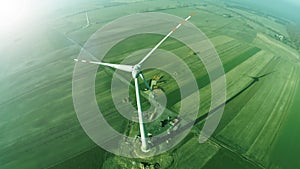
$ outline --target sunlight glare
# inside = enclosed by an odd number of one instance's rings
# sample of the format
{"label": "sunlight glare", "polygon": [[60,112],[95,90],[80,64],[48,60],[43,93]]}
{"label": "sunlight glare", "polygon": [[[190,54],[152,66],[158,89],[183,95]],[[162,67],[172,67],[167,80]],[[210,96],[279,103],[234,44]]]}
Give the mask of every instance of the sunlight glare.
{"label": "sunlight glare", "polygon": [[15,27],[21,26],[20,23],[22,23],[28,19],[29,15],[28,2],[27,5],[25,0],[1,0],[0,3],[0,30],[1,32],[5,31],[4,32],[11,30],[15,30],[17,28]]}

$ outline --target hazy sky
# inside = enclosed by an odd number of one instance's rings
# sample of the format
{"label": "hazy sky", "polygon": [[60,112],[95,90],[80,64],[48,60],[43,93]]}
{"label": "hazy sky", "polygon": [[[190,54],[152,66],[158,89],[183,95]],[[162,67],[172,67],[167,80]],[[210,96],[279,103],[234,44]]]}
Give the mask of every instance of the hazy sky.
{"label": "hazy sky", "polygon": [[[241,4],[243,4],[250,8],[257,9],[266,13],[274,15],[274,16],[286,18],[294,21],[300,23],[300,18],[299,14],[300,8],[300,0],[230,0]],[[223,0],[226,1],[228,0]]]}
{"label": "hazy sky", "polygon": [[278,15],[295,21],[300,22],[299,12],[300,10],[300,1],[298,0],[266,0],[264,1],[269,1],[265,3],[266,8],[269,8],[271,12],[272,12],[276,15]]}
{"label": "hazy sky", "polygon": [[292,4],[296,5],[300,7],[300,1],[298,0],[283,0],[285,1]]}

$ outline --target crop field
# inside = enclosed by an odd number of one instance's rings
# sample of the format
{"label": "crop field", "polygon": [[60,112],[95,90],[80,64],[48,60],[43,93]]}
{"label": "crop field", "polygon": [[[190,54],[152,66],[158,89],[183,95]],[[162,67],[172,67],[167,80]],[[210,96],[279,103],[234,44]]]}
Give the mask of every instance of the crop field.
{"label": "crop field", "polygon": [[[219,0],[207,1],[142,0],[140,1],[127,1],[93,2],[91,6],[84,4],[85,10],[71,9],[65,10],[59,9],[46,21],[47,25],[39,24],[32,30],[17,35],[10,44],[0,48],[3,52],[3,61],[0,65],[1,94],[0,101],[0,169],[25,168],[51,168],[55,169],[72,168],[102,168],[107,169],[118,168],[142,168],[141,162],[159,163],[161,168],[189,168],[193,169],[230,168],[244,168],[248,169],[261,168],[295,168],[300,165],[298,158],[300,150],[299,124],[300,72],[300,53],[290,45],[275,38],[274,34],[279,33],[289,39],[285,24],[277,21],[276,18],[241,8]],[[211,83],[204,65],[192,50],[176,39],[170,38],[158,48],[177,55],[187,64],[196,79],[201,102],[197,119],[190,133],[177,145],[167,152],[150,158],[132,159],[116,156],[97,146],[86,134],[79,123],[74,109],[72,97],[72,77],[74,66],[73,58],[77,58],[82,47],[92,34],[107,23],[123,16],[141,12],[161,12],[175,15],[183,18],[193,12],[197,13],[190,21],[205,33],[214,46],[224,67],[226,75],[227,95],[223,116],[216,130],[208,141],[202,144],[198,142],[199,135],[211,107]],[[100,66],[96,74],[95,87],[96,99],[103,115],[110,125],[120,133],[133,137],[139,134],[138,124],[123,117],[114,106],[111,93],[111,80],[116,70]],[[164,83],[160,87],[169,100],[162,116],[152,123],[146,124],[146,128],[154,134],[159,134],[160,121],[170,116],[177,116],[182,102],[187,100],[191,108],[195,103],[190,98],[196,91],[181,99],[178,85],[172,75],[160,70],[151,69],[143,71],[148,81],[156,75],[163,76]],[[119,63],[139,50],[152,48],[163,36],[154,34],[140,34],[128,38],[120,42],[110,50],[104,58],[103,62]],[[128,80],[129,88],[130,103],[135,106],[134,82]],[[141,92],[143,109],[147,109],[149,105],[146,92]],[[86,11],[90,20],[90,25],[86,26]],[[182,84],[189,84],[191,80],[187,78]],[[145,89],[144,83],[140,82],[141,90]],[[144,56],[137,56],[137,61]]]}

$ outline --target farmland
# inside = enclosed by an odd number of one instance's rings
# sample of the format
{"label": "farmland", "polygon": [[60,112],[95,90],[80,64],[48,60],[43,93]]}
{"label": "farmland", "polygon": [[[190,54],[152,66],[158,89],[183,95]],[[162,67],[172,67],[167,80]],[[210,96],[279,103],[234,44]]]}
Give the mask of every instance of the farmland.
{"label": "farmland", "polygon": [[[289,37],[288,21],[279,22],[274,18],[256,11],[246,10],[222,1],[177,1],[167,0],[155,1],[135,1],[93,2],[89,5],[85,4],[85,10],[75,8],[59,9],[51,15],[51,19],[46,20],[47,26],[36,24],[33,30],[18,34],[13,38],[11,43],[1,48],[3,56],[0,75],[1,82],[0,113],[0,168],[54,168],[141,168],[141,161],[152,164],[159,163],[162,168],[205,168],[295,168],[300,165],[297,158],[300,151],[299,140],[299,101],[300,95],[299,74],[300,56],[295,45],[300,40],[295,37]],[[72,75],[74,67],[73,59],[77,57],[83,45],[95,31],[117,18],[139,12],[161,12],[175,15],[183,18],[193,12],[197,14],[189,21],[205,33],[216,49],[223,64],[226,75],[227,95],[225,110],[219,125],[211,138],[199,145],[198,138],[211,104],[211,84],[204,65],[190,48],[174,38],[169,38],[159,49],[168,51],[180,57],[188,66],[196,79],[201,102],[196,122],[188,135],[177,145],[169,151],[154,157],[142,159],[132,159],[116,156],[100,148],[87,136],[79,123],[73,106],[72,93]],[[106,120],[118,132],[134,137],[138,134],[138,124],[130,121],[119,114],[113,103],[111,93],[111,80],[115,71],[110,68],[99,67],[96,75],[95,88],[97,102]],[[182,102],[191,99],[187,96],[181,99],[178,86],[172,76],[161,70],[150,69],[143,71],[147,80],[156,75],[164,76],[163,90],[168,99],[166,110],[160,118],[146,126],[152,133],[159,134],[160,121],[169,116],[177,116]],[[140,34],[125,39],[112,48],[102,60],[106,62],[119,63],[139,50],[152,48],[163,36],[154,34]],[[131,103],[135,106],[135,97],[132,84],[129,90]],[[288,39],[284,42],[273,37],[278,32]],[[145,98],[147,93],[143,93],[142,104],[145,110],[149,105]],[[86,28],[86,10],[92,23]],[[183,83],[188,84],[191,79],[186,79]],[[190,106],[197,103],[189,101]],[[79,5],[84,2],[76,1]]]}

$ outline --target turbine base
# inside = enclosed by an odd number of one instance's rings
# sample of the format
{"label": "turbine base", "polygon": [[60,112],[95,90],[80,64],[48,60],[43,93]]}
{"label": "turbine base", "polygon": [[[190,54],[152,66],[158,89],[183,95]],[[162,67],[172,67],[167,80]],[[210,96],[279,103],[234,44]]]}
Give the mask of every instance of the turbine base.
{"label": "turbine base", "polygon": [[149,148],[142,146],[141,147],[141,151],[145,153],[149,152],[151,150]]}

